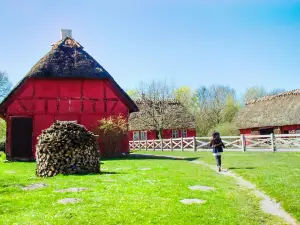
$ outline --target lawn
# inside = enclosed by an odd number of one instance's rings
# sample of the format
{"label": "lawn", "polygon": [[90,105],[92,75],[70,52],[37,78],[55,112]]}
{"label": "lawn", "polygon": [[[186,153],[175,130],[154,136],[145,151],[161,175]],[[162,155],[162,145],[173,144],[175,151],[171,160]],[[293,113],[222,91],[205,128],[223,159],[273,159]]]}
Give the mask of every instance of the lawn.
{"label": "lawn", "polygon": [[[204,166],[191,163],[187,160],[157,159],[146,159],[122,158],[124,159],[106,160],[102,161],[101,167],[103,172],[99,174],[80,176],[59,176],[51,178],[36,178],[35,173],[35,163],[23,163],[19,162],[11,163],[0,163],[0,224],[127,224],[170,224],[174,225],[181,224],[227,224],[238,225],[277,224],[285,224],[276,217],[265,214],[259,209],[259,200],[244,189],[236,185],[235,181],[228,177],[223,176]],[[72,187],[86,187],[90,190],[76,193],[59,193],[54,191]],[[34,183],[43,183],[49,185],[44,188],[28,191],[21,190],[20,186],[25,186]],[[195,191],[188,189],[192,185],[203,185],[216,188],[216,191]],[[184,205],[179,200],[193,198],[207,201],[203,204]],[[82,202],[66,205],[59,204],[58,201],[65,198],[81,198]]]}
{"label": "lawn", "polygon": [[[259,152],[248,152],[244,153],[240,152],[225,152],[222,157],[223,166],[255,184],[261,190],[281,203],[284,209],[292,215],[300,222],[300,153],[287,153],[279,152],[275,153]],[[155,152],[155,154],[168,154],[176,156],[197,157],[206,162],[215,165],[215,160],[211,153],[207,152],[198,153],[190,152],[174,152],[170,153],[166,152]]]}

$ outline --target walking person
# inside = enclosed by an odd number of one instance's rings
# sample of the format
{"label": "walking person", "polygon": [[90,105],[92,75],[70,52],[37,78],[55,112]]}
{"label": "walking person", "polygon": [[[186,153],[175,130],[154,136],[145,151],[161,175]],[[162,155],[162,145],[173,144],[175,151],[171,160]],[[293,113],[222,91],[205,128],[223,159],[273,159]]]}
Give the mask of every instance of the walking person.
{"label": "walking person", "polygon": [[225,148],[225,146],[221,139],[220,134],[219,132],[214,132],[212,136],[213,136],[210,142],[210,147],[212,147],[213,151],[213,155],[215,156],[217,165],[217,171],[220,172],[221,172],[221,153],[223,152],[223,148]]}

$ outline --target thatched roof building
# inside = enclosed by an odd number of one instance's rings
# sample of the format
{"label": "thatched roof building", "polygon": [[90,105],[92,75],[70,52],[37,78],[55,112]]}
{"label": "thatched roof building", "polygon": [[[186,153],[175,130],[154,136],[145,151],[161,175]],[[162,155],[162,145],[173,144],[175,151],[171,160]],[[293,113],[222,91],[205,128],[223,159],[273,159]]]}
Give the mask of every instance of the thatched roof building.
{"label": "thatched roof building", "polygon": [[236,119],[236,123],[239,129],[259,128],[266,127],[279,127],[296,125],[300,125],[300,89],[286,92],[280,94],[268,96],[263,97],[253,101],[248,102],[244,108],[240,110]]}
{"label": "thatched roof building", "polygon": [[185,109],[185,108],[178,100],[170,99],[172,100],[158,101],[154,102],[149,100],[150,101],[144,100],[139,100],[135,101],[135,102],[139,109],[139,112],[131,113],[129,119],[129,130],[155,130],[161,127],[164,129],[184,129],[182,128],[191,129],[195,129],[196,127],[195,119],[193,115]]}
{"label": "thatched roof building", "polygon": [[6,103],[15,93],[27,80],[36,78],[41,79],[68,79],[72,78],[77,79],[84,79],[107,80],[111,82],[112,86],[122,93],[122,99],[130,105],[130,112],[138,111],[137,107],[130,97],[127,94],[117,83],[113,78],[96,60],[85,51],[83,50],[83,46],[81,45],[75,40],[70,36],[64,36],[61,40],[52,45],[52,47],[50,51],[36,63],[26,75],[16,86],[11,92],[0,104],[0,113],[4,103]]}
{"label": "thatched roof building", "polygon": [[[128,119],[130,112],[137,112],[138,108],[134,102],[116,82],[113,78],[93,57],[89,55],[77,41],[72,38],[71,31],[63,29],[61,32],[61,39],[53,45],[50,51],[36,63],[26,75],[11,92],[0,104],[0,118],[4,118],[7,123],[6,154],[8,159],[25,160],[31,160],[35,158],[36,146],[39,135],[57,121],[75,121],[84,126],[91,131],[98,129],[99,125],[99,120],[110,116],[121,115]],[[128,137],[123,137],[120,141],[120,147],[112,152],[109,147],[99,136],[99,148],[102,155],[106,155],[110,154],[119,155],[129,152]]]}

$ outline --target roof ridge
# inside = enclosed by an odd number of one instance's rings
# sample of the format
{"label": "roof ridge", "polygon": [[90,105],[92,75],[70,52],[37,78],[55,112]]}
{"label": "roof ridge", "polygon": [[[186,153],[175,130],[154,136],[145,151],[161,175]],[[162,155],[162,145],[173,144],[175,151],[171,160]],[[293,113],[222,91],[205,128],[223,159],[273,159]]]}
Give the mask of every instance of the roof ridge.
{"label": "roof ridge", "polygon": [[[51,45],[53,49],[54,48],[64,46],[72,47],[76,46],[74,47],[82,49],[85,48],[78,42],[73,38],[68,36],[67,36],[63,39],[62,39]],[[68,40],[72,41],[66,45],[66,41]]]}
{"label": "roof ridge", "polygon": [[258,102],[266,101],[271,100],[278,98],[285,97],[293,95],[300,95],[300,89],[295,89],[293,90],[284,92],[277,94],[271,95],[267,95],[254,100],[249,101],[245,104],[247,105],[254,104]]}

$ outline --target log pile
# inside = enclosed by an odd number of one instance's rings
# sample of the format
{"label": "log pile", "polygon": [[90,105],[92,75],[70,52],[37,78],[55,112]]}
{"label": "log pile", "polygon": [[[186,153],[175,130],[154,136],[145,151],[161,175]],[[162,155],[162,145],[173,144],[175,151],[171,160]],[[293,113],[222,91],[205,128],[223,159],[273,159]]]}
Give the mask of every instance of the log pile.
{"label": "log pile", "polygon": [[67,122],[57,121],[47,129],[43,131],[41,135],[38,138],[38,142],[36,148],[36,175],[38,176],[45,177],[54,176],[58,174],[67,174],[96,173],[100,172],[100,154],[97,140],[97,136],[87,130],[84,126],[80,125],[75,122]]}

